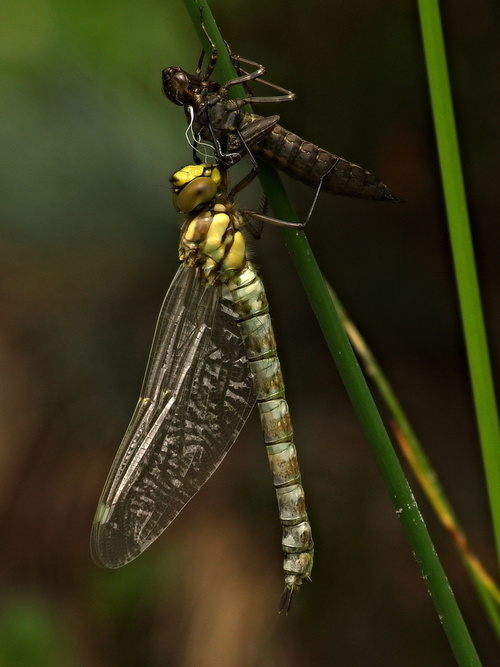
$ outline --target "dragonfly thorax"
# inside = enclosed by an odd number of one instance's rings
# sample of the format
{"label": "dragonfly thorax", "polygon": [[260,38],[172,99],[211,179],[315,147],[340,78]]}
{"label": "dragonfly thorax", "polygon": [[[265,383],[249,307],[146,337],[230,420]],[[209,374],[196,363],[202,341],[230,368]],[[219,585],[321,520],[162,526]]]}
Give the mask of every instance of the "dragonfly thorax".
{"label": "dragonfly thorax", "polygon": [[209,284],[224,282],[231,273],[242,270],[246,263],[246,251],[244,237],[240,229],[243,224],[243,218],[238,212],[234,210],[231,202],[214,204],[188,216],[183,227],[179,248],[179,259],[188,266],[202,268],[205,278]]}

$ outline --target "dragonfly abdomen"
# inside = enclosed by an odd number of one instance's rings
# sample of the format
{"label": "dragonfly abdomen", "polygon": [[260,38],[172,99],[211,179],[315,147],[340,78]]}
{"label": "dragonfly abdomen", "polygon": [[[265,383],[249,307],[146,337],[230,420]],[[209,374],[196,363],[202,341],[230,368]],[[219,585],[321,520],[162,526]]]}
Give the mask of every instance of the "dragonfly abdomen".
{"label": "dragonfly abdomen", "polygon": [[289,608],[293,591],[298,589],[303,579],[310,576],[313,563],[313,541],[307,513],[296,451],[293,441],[293,431],[288,403],[285,398],[285,389],[263,283],[251,265],[247,263],[246,267],[231,278],[227,284],[240,319],[238,324],[248,360],[256,394],[259,413],[278,502],[280,520],[283,530],[282,543],[286,588],[282,608]]}
{"label": "dragonfly abdomen", "polygon": [[[259,142],[252,145],[252,153],[257,157],[283,171],[291,177],[313,187],[318,187],[323,176],[322,190],[335,194],[374,200],[381,200],[397,202],[401,200],[377,176],[357,165],[320,148],[314,144],[306,141],[279,125],[275,125],[272,131],[263,136]],[[247,114],[251,117],[253,123],[261,117],[253,114]]]}

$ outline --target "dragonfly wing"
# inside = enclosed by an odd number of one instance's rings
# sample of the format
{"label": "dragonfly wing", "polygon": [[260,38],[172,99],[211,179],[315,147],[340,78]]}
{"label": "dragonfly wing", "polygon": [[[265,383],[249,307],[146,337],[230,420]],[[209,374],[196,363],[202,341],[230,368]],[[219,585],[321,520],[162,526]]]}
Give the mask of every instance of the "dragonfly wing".
{"label": "dragonfly wing", "polygon": [[181,265],[168,291],[161,309],[140,398],[130,424],[114,460],[100,500],[92,528],[91,551],[94,561],[101,566],[117,568],[132,560],[157,538],[214,472],[237,437],[255,402],[247,360],[230,301],[222,298],[221,288],[208,287],[202,280],[199,270]]}

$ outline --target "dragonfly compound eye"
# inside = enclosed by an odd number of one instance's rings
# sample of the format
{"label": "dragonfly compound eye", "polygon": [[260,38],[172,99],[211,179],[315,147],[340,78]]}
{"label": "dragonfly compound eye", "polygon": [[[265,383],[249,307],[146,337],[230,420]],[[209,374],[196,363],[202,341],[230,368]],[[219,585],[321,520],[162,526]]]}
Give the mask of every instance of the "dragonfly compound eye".
{"label": "dragonfly compound eye", "polygon": [[193,211],[199,206],[208,203],[214,197],[217,192],[217,185],[210,177],[200,177],[194,179],[179,190],[174,190],[173,197],[173,203],[175,208],[178,212],[189,213]]}

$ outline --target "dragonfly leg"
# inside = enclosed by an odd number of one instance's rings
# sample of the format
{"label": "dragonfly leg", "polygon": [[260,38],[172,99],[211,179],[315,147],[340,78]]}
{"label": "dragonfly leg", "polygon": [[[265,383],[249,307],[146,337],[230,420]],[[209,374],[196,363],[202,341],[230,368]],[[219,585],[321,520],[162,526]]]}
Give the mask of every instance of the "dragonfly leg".
{"label": "dragonfly leg", "polygon": [[243,135],[239,129],[237,129],[236,132],[244,148],[245,149],[252,164],[253,170],[252,170],[256,175],[259,171],[259,167],[257,162],[254,156]]}
{"label": "dragonfly leg", "polygon": [[330,167],[321,177],[317,188],[315,194],[314,198],[309,211],[303,224],[304,228],[306,226],[310,219],[317,202],[320,193],[323,185],[324,179],[333,171],[340,160],[338,156]]}
{"label": "dragonfly leg", "polygon": [[[221,147],[221,143],[215,134],[212,124],[208,122],[207,125],[211,135],[211,139],[214,149],[217,164],[226,166],[231,166],[237,163],[241,158],[240,152],[224,152]],[[247,148],[251,160],[256,166],[256,162],[248,149]]]}
{"label": "dragonfly leg", "polygon": [[[200,25],[211,47],[211,53],[205,74],[200,78],[204,82],[209,80],[213,72],[217,62],[218,56],[218,50],[215,44],[207,30],[203,20],[203,7],[200,7]],[[200,57],[196,71],[196,76],[201,77],[201,68],[205,53],[204,49]]]}
{"label": "dragonfly leg", "polygon": [[[248,216],[256,220],[277,226],[285,227],[289,228],[302,229],[306,227],[311,217],[321,191],[324,180],[336,166],[340,158],[337,158],[328,170],[321,176],[312,204],[304,222],[292,222],[274,218],[251,210],[243,209],[244,213]],[[245,178],[241,183],[237,185],[238,191],[250,182],[245,183]],[[244,184],[240,188],[240,184]]]}
{"label": "dragonfly leg", "polygon": [[[305,227],[305,223],[297,222],[292,222],[274,218],[264,214],[265,210],[267,207],[267,199],[265,199],[266,204],[264,205],[262,213],[247,209],[239,209],[242,213],[252,219],[261,223],[266,223],[288,228],[301,229]],[[236,194],[242,190],[250,184],[258,174],[258,169],[253,169],[238,183],[237,183],[228,195],[228,200],[233,201]],[[249,227],[251,234],[256,238],[259,238],[260,232],[255,235]]]}
{"label": "dragonfly leg", "polygon": [[258,172],[258,167],[257,169],[253,169],[238,183],[233,187],[228,196],[229,201],[234,201],[234,198],[238,192],[239,192],[249,185],[255,178]]}
{"label": "dragonfly leg", "polygon": [[[225,39],[225,45],[232,62],[233,66],[234,66],[237,73],[238,77],[243,77],[248,74],[240,65],[240,60],[237,56],[233,58],[233,53],[227,41]],[[253,97],[253,92],[248,83],[248,81],[242,81],[241,84],[247,94],[247,97]]]}
{"label": "dragonfly leg", "polygon": [[293,222],[279,219],[264,215],[252,210],[246,209],[239,209],[243,214],[258,221],[276,226],[284,227],[294,229],[303,229],[307,224],[300,222]]}
{"label": "dragonfly leg", "polygon": [[202,49],[195,72],[195,76],[197,77],[201,77],[201,73],[203,61],[205,56],[205,51],[206,50]]}
{"label": "dragonfly leg", "polygon": [[[244,72],[243,74],[239,73],[239,76],[227,82],[220,89],[220,93],[221,97],[226,97],[228,89],[234,85],[243,84],[250,80],[258,78],[265,73],[265,67],[242,58],[232,53],[229,46],[226,41],[226,45],[230,57],[238,72],[237,62],[241,61],[256,67],[257,71],[250,73]],[[211,47],[211,54],[207,69],[201,80],[205,82],[209,80],[217,62],[218,56],[218,51],[216,46],[209,34],[203,21],[203,16],[202,7],[200,7],[200,19],[201,27]],[[203,51],[196,72],[197,77],[201,75],[201,66],[204,55]]]}
{"label": "dragonfly leg", "polygon": [[[248,81],[257,79],[263,75],[266,71],[264,66],[255,63],[256,71],[250,73],[246,72],[235,78],[228,81],[221,87],[219,91],[222,97],[226,97],[229,88],[235,85],[241,84],[245,85]],[[242,71],[238,64],[241,60],[246,61],[235,54],[229,53],[231,60],[237,71]]]}
{"label": "dragonfly leg", "polygon": [[[260,84],[282,93],[282,95],[266,96],[255,96],[249,86],[246,82],[242,82],[249,96],[244,100],[249,103],[268,103],[294,101],[296,97],[295,93],[285,88],[261,78],[261,74],[254,76],[262,70],[263,75],[265,72],[265,68],[257,63],[234,54],[230,53],[231,60],[241,78],[249,77],[246,81],[258,79]],[[255,73],[250,73],[241,67],[240,62],[258,68]]]}
{"label": "dragonfly leg", "polygon": [[[321,177],[312,204],[304,222],[292,222],[279,219],[251,210],[245,209],[241,209],[244,214],[253,219],[262,223],[267,223],[277,226],[295,229],[304,229],[307,225],[311,217],[317,202],[324,180],[335,168],[341,158],[337,158],[326,172]],[[250,183],[257,174],[257,170],[253,170],[252,172],[233,188],[230,198],[232,199],[236,193],[240,191]]]}
{"label": "dragonfly leg", "polygon": [[292,222],[278,219],[252,211],[243,209],[244,213],[250,217],[256,220],[277,226],[298,229],[304,229],[307,225],[311,217],[321,190],[324,180],[330,173],[334,169],[340,158],[337,158],[331,166],[321,177],[311,206],[307,216],[304,222]]}

